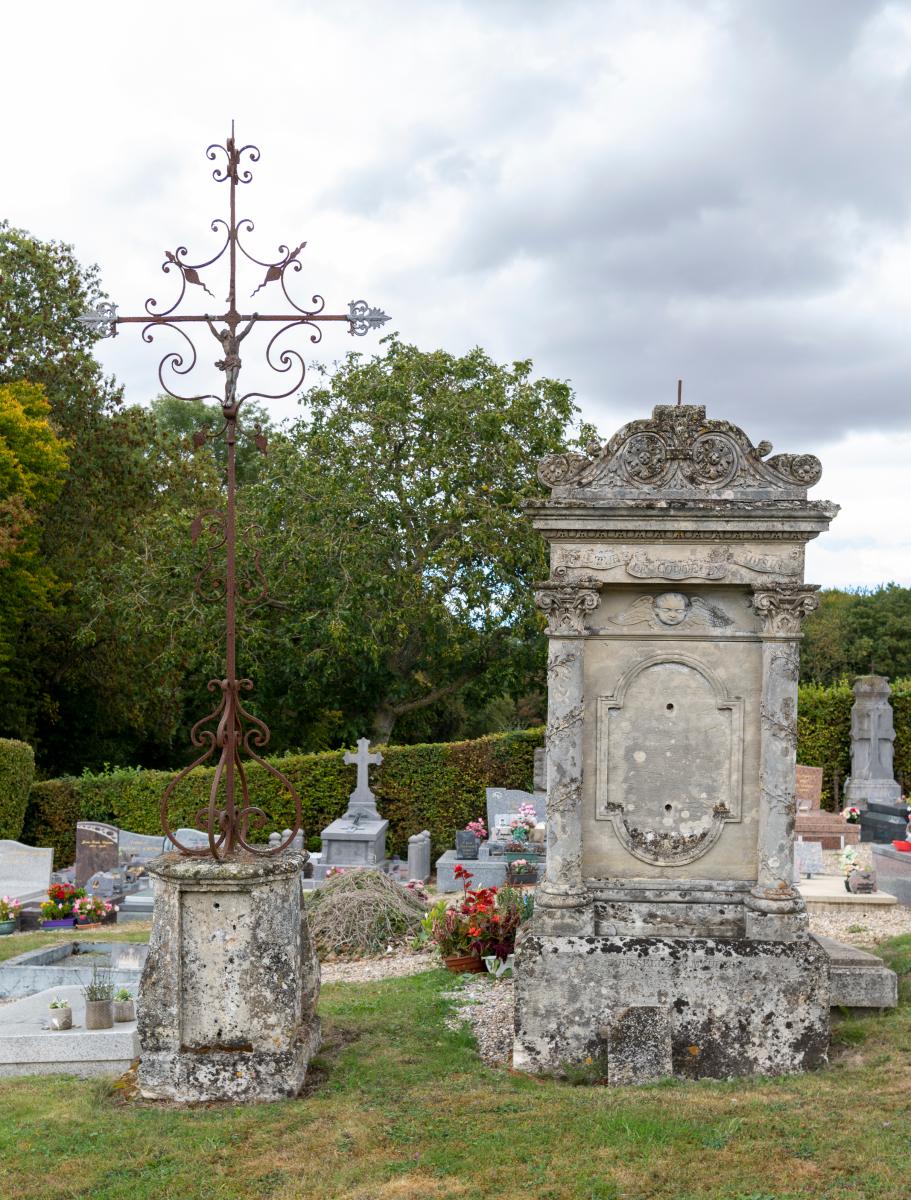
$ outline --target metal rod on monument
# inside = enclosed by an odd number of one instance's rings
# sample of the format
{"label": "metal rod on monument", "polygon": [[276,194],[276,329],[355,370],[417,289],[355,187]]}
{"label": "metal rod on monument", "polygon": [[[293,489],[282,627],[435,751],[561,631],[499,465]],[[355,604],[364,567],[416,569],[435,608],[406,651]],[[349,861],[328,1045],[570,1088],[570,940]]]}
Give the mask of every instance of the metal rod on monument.
{"label": "metal rod on monument", "polygon": [[[293,248],[280,244],[278,260],[257,259],[240,240],[255,228],[248,218],[237,219],[237,187],[252,180],[252,170],[243,162],[256,163],[261,155],[256,146],[236,144],[233,125],[225,145],[211,144],[205,153],[211,162],[225,161],[212,172],[217,183],[229,182],[229,219],[215,218],[210,228],[225,239],[214,256],[191,263],[184,245],[165,253],[162,271],[179,276],[179,293],[173,304],[162,310],[154,298],[147,299],[143,315],[118,316],[116,305],[104,302],[78,319],[103,337],[116,336],[119,325],[143,324],[142,339],[150,344],[160,328],[179,334],[185,344],[161,357],[158,370],[159,383],[168,394],[182,400],[217,400],[225,422],[214,435],[200,429],[193,439],[198,448],[210,438],[225,438],[227,453],[224,510],[203,512],[192,524],[193,542],[204,536],[210,539],[207,562],[196,578],[197,591],[203,599],[225,598],[225,678],[210,680],[208,689],[220,698],[215,708],[194,725],[189,738],[199,755],[170,781],[161,798],[161,828],[182,854],[223,859],[240,849],[258,855],[276,855],[290,846],[301,827],[301,801],[290,781],[256,752],[265,750],[270,738],[268,727],[241,704],[241,693],[252,691],[252,680],[238,677],[236,657],[237,607],[259,601],[268,593],[256,552],[253,558],[253,579],[242,578],[238,569],[236,452],[241,407],[249,398],[282,399],[302,387],[306,364],[297,349],[275,346],[291,329],[309,328],[311,344],[320,342],[322,322],[347,322],[350,334],[360,336],[382,327],[390,317],[364,300],[350,301],[346,313],[326,313],[324,297],[315,293],[307,306],[298,305],[289,293],[286,275],[303,269],[299,258],[306,241]],[[265,827],[267,815],[251,802],[243,759],[258,763],[283,785],[294,803],[294,821],[278,845],[265,848],[250,841],[250,831]],[[208,835],[205,847],[182,844],[171,828],[169,802],[179,784],[192,770],[213,758],[219,751],[208,804],[196,813],[196,827]],[[280,374],[294,373],[293,385],[275,394],[255,390],[237,394],[241,369],[240,344],[258,324],[279,324],[264,350],[266,366]],[[174,390],[180,378],[191,373],[197,365],[197,349],[182,326],[205,323],[222,350],[213,366],[224,375],[223,395],[185,395]],[[237,298],[239,255],[264,272],[250,299],[268,286],[278,284],[288,307],[283,313],[239,312]],[[190,287],[215,299],[201,273],[228,256],[227,310],[222,313],[177,313]],[[253,442],[265,454],[267,444],[260,430],[253,429]],[[216,572],[215,555],[224,553],[224,578]]]}

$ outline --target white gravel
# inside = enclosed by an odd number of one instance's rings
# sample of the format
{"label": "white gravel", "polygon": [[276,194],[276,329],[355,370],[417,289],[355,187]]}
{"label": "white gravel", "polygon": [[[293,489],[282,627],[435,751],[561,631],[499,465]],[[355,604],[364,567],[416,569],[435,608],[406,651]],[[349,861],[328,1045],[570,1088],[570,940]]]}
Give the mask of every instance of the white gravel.
{"label": "white gravel", "polygon": [[457,988],[442,995],[453,1001],[453,1008],[445,1023],[449,1029],[456,1029],[466,1023],[471,1027],[482,1059],[490,1066],[511,1062],[513,1037],[514,990],[511,979],[495,981],[488,975],[464,975]]}
{"label": "white gravel", "polygon": [[364,959],[351,961],[325,962],[321,963],[321,980],[323,984],[361,982],[371,982],[387,978],[408,976],[432,969],[439,965],[439,961],[431,952],[409,953],[400,949],[379,958]]}

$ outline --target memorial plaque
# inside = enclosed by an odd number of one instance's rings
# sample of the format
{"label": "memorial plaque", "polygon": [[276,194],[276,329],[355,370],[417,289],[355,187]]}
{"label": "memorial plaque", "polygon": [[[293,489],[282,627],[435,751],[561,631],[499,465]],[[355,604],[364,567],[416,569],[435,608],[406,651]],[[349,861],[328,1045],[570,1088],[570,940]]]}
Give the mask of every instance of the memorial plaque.
{"label": "memorial plaque", "polygon": [[802,875],[810,878],[815,875],[821,875],[825,873],[825,867],[822,855],[822,848],[819,842],[810,842],[796,841],[794,845],[795,869],[795,878],[799,879]]}
{"label": "memorial plaque", "polygon": [[89,879],[97,873],[113,871],[118,865],[119,855],[119,830],[114,826],[105,823],[85,822],[76,822],[76,858],[74,883],[76,887],[85,887]]}

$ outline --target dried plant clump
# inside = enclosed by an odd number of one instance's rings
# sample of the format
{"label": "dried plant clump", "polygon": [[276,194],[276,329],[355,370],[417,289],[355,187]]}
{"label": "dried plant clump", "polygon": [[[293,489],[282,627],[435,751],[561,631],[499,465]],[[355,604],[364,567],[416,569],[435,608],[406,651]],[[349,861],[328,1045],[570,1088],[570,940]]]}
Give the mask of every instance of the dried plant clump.
{"label": "dried plant clump", "polygon": [[311,934],[321,959],[373,955],[385,952],[390,945],[399,945],[418,934],[428,906],[420,893],[398,883],[379,871],[353,870],[334,877],[307,896],[308,917]]}

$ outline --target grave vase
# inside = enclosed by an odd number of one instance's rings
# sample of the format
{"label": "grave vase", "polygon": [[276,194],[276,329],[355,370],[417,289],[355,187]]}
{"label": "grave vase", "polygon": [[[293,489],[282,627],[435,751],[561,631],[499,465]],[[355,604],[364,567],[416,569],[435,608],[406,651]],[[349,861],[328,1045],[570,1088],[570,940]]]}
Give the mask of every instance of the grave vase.
{"label": "grave vase", "polygon": [[0,936],[12,934],[16,931],[16,919],[11,919],[9,920],[0,921]]}
{"label": "grave vase", "polygon": [[85,1029],[92,1030],[110,1029],[114,1026],[113,1000],[85,1000]]}
{"label": "grave vase", "polygon": [[72,928],[75,924],[75,918],[71,916],[70,917],[45,920],[41,923],[41,928],[45,930],[57,928]]}

